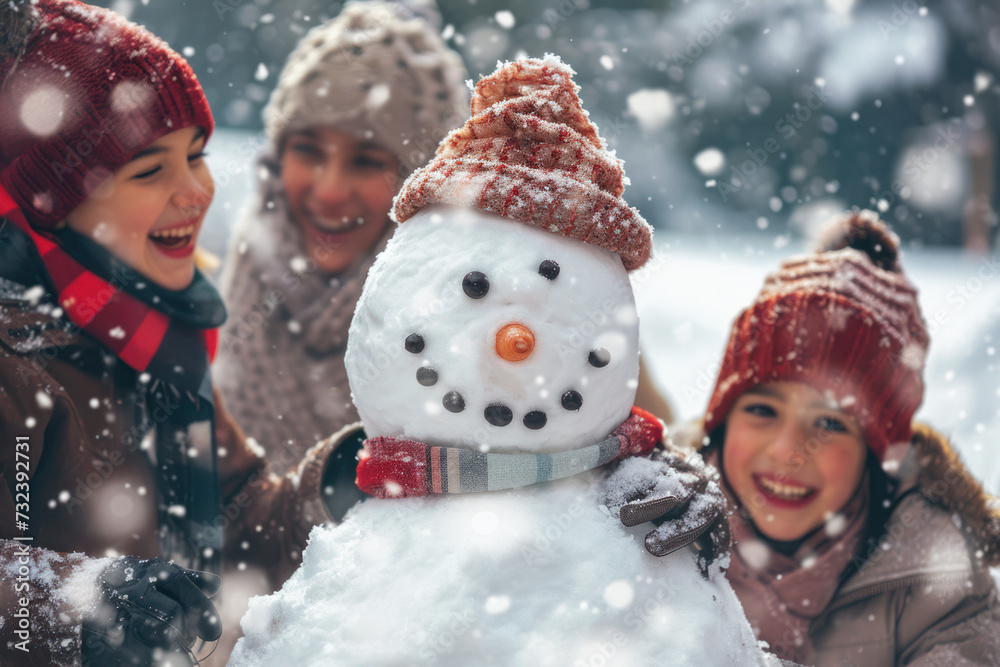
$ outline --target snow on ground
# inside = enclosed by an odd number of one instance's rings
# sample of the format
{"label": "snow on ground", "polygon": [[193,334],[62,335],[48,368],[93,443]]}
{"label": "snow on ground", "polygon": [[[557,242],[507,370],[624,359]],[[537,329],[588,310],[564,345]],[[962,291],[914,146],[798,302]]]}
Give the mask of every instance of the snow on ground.
{"label": "snow on ground", "polygon": [[[632,277],[640,316],[640,343],[658,383],[675,407],[679,421],[700,416],[707,405],[733,320],[758,295],[766,275],[776,269],[783,258],[806,251],[806,244],[763,232],[758,236],[684,235],[658,230],[653,261]],[[965,257],[956,249],[906,250],[902,259],[903,270],[919,291],[919,300],[932,337],[925,373],[926,394],[917,418],[949,435],[971,471],[994,493],[1000,492],[1000,253],[984,258]]]}
{"label": "snow on ground", "polygon": [[626,529],[598,505],[598,484],[586,475],[552,483],[503,492],[398,500],[372,500],[355,507],[341,526],[314,528],[300,568],[276,595],[254,598],[242,623],[244,633],[230,662],[234,667],[256,665],[411,665],[598,666],[773,664],[757,647],[735,595],[720,573],[708,582],[698,572],[692,551],[685,550],[660,559],[644,551],[641,539],[652,524]]}

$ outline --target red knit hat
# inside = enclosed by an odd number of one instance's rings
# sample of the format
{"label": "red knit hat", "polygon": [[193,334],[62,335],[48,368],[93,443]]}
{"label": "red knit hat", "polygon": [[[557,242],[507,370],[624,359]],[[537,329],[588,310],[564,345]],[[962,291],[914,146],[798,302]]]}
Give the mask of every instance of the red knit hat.
{"label": "red knit hat", "polygon": [[858,419],[868,445],[881,461],[889,445],[910,441],[912,417],[922,401],[924,385],[921,377],[929,339],[914,289],[902,273],[898,263],[898,239],[872,211],[852,212],[833,222],[816,254],[797,257],[784,262],[778,272],[769,276],[756,302],[737,316],[705,418],[707,433],[724,423],[735,400],[747,390],[761,384],[780,381],[799,381],[827,394],[845,411]]}
{"label": "red knit hat", "polygon": [[98,184],[128,162],[138,152],[163,135],[189,126],[200,125],[210,134],[215,124],[199,82],[185,60],[160,39],[112,11],[69,0],[38,0],[15,9],[5,0],[4,13],[19,12],[21,22],[33,17],[20,58],[5,53],[0,61],[0,181],[33,225],[52,228],[88,197]]}
{"label": "red knit hat", "polygon": [[640,214],[621,199],[624,183],[622,163],[609,151],[583,108],[571,76],[575,73],[557,57],[549,54],[545,59],[523,59],[506,64],[477,83],[471,102],[472,119],[441,141],[434,160],[409,176],[395,200],[393,214],[400,224],[428,205],[469,206],[609,249],[619,254],[627,271],[639,268],[650,258],[652,230]]}

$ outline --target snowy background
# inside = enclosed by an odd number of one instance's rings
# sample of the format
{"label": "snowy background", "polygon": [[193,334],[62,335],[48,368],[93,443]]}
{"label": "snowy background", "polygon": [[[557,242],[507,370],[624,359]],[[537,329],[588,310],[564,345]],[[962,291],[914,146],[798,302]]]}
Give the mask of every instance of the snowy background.
{"label": "snowy background", "polygon": [[[440,0],[443,38],[464,57],[471,78],[493,71],[497,60],[555,52],[576,69],[584,103],[610,145],[625,159],[632,184],[627,197],[657,227],[704,233],[734,230],[752,232],[765,223],[772,232],[802,234],[832,211],[855,205],[879,210],[909,245],[997,244],[997,230],[991,204],[1000,185],[995,164],[1000,115],[996,74],[1000,69],[1000,5],[985,0]],[[148,27],[185,55],[202,82],[220,127],[256,131],[261,128],[261,112],[288,53],[307,31],[338,12],[342,3],[316,0],[98,0]],[[229,178],[245,172],[254,154],[249,141],[224,170]],[[966,217],[979,220],[985,231],[973,236],[964,231]],[[979,196],[986,206],[969,206]]]}

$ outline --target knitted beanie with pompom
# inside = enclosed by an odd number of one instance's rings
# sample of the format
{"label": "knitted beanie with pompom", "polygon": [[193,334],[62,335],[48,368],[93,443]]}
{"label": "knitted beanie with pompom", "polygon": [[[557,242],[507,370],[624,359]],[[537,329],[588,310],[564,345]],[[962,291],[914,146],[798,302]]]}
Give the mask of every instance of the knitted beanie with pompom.
{"label": "knitted beanie with pompom", "polygon": [[889,445],[910,442],[912,417],[922,401],[924,388],[922,373],[930,339],[913,288],[899,266],[899,240],[872,211],[852,212],[834,220],[826,229],[815,253],[785,260],[778,271],[767,278],[758,299],[736,318],[705,418],[705,430],[710,433],[724,423],[735,401],[748,389],[768,382],[800,381],[826,394],[839,408],[858,419],[867,444],[881,462]]}

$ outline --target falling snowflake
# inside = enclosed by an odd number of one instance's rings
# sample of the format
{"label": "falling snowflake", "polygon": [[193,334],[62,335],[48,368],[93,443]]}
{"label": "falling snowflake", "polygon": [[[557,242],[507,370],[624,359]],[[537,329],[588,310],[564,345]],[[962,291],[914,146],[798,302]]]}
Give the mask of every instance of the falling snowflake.
{"label": "falling snowflake", "polygon": [[846,327],[853,313],[851,309],[836,303],[832,303],[828,310],[827,316],[829,328],[834,331],[843,331]]}
{"label": "falling snowflake", "polygon": [[46,137],[55,133],[59,128],[62,122],[64,114],[65,96],[63,92],[52,86],[40,86],[26,96],[21,106],[20,113],[20,119],[23,125],[32,133],[40,137]]}
{"label": "falling snowflake", "polygon": [[51,409],[53,405],[51,397],[43,390],[38,390],[35,395],[36,401],[39,407],[43,409]]}
{"label": "falling snowflake", "polygon": [[900,354],[899,359],[901,364],[910,369],[916,371],[922,371],[925,364],[925,349],[919,345],[911,342],[904,347]]}

